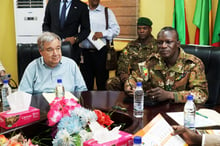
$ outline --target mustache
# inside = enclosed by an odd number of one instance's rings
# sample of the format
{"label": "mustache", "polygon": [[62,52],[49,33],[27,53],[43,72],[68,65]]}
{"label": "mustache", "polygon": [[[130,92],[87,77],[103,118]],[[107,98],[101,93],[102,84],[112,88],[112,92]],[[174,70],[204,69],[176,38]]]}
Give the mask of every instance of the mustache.
{"label": "mustache", "polygon": [[161,49],[159,47],[158,52],[166,52],[170,50],[167,49],[163,49],[165,48]]}

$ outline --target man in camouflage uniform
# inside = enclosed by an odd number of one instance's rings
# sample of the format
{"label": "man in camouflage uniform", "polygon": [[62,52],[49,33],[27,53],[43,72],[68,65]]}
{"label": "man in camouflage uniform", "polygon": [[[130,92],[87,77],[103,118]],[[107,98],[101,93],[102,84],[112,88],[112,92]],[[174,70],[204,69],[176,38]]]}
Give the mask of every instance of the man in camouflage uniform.
{"label": "man in camouflage uniform", "polygon": [[116,73],[116,77],[115,77],[108,79],[106,86],[107,91],[108,90],[119,90],[123,91],[124,89],[124,83],[128,78],[132,71],[136,71],[138,68],[138,62],[141,62],[146,60],[146,58],[157,50],[156,45],[156,41],[151,33],[152,29],[151,24],[152,26],[152,21],[149,19],[144,17],[140,17],[137,22],[137,30],[138,38],[135,40],[129,43],[122,51],[119,57],[118,63],[118,67]]}
{"label": "man in camouflage uniform", "polygon": [[171,100],[175,102],[186,102],[187,95],[192,94],[194,98],[195,103],[200,103],[204,104],[208,98],[208,87],[206,78],[205,73],[204,65],[200,59],[191,54],[184,53],[184,49],[180,48],[180,43],[177,31],[171,27],[165,27],[158,33],[157,37],[158,53],[150,56],[146,62],[139,63],[139,71],[133,73],[125,83],[124,89],[128,94],[133,95],[137,80],[138,81],[141,81],[143,85],[144,90],[150,98],[155,99],[159,101]]}

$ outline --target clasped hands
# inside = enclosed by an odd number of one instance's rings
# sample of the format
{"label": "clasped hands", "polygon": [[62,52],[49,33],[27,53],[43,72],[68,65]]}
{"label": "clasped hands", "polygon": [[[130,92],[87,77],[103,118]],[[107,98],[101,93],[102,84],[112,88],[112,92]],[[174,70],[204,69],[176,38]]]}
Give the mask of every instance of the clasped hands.
{"label": "clasped hands", "polygon": [[[173,94],[172,92],[168,91],[165,90],[159,87],[155,87],[157,88],[152,88],[148,90],[145,91],[148,97],[154,100],[160,101],[164,101],[170,99],[174,99]],[[129,96],[133,96],[135,91],[136,86],[136,82],[134,80],[130,79],[126,80],[126,81],[124,85],[124,90]]]}

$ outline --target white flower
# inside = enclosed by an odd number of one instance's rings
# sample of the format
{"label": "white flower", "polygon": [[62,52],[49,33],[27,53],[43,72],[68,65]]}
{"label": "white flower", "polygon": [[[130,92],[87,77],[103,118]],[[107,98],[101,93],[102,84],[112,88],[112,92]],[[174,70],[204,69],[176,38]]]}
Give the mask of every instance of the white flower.
{"label": "white flower", "polygon": [[93,134],[91,133],[93,132],[89,132],[85,130],[81,130],[79,133],[80,137],[81,137],[81,141],[82,143],[90,139],[92,139]]}
{"label": "white flower", "polygon": [[76,115],[80,117],[81,121],[81,123],[83,126],[84,128],[89,122],[94,121],[98,120],[97,119],[97,117],[95,113],[95,112],[82,107],[77,107],[79,108],[75,108],[72,112],[71,110],[71,116],[72,116]]}
{"label": "white flower", "polygon": [[55,139],[53,139],[53,146],[73,146],[74,144],[73,137],[71,137],[71,136],[67,131],[66,129],[62,129],[64,130],[59,130],[57,134],[56,135]]}

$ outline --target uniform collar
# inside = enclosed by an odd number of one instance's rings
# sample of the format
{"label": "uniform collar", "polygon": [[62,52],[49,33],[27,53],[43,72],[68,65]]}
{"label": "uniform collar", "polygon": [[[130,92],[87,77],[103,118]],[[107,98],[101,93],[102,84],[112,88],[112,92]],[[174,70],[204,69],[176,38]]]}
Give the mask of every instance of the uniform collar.
{"label": "uniform collar", "polygon": [[154,57],[158,58],[158,63],[154,66],[154,70],[168,70],[176,72],[183,73],[184,69],[183,71],[183,68],[185,64],[186,59],[184,58],[186,58],[186,54],[181,47],[180,49],[179,47],[180,51],[180,52],[176,62],[174,66],[173,66],[168,69],[168,67],[167,67],[165,62],[164,61],[160,56],[159,54],[155,54],[157,55]]}

